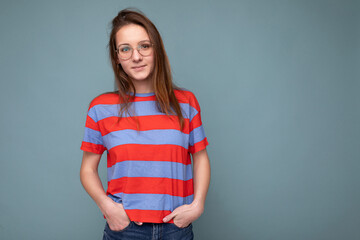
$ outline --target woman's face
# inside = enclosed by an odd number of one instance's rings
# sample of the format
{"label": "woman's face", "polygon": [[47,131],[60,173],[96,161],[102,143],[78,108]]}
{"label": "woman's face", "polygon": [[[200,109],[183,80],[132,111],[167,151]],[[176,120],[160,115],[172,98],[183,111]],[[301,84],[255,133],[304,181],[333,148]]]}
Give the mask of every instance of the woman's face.
{"label": "woman's face", "polygon": [[117,55],[118,59],[117,60],[121,65],[126,74],[134,81],[134,85],[138,81],[151,81],[150,76],[152,72],[154,64],[154,55],[152,50],[151,54],[147,56],[142,56],[138,51],[138,45],[145,46],[147,45],[140,45],[143,43],[150,42],[150,39],[145,29],[138,25],[133,24],[129,24],[124,26],[120,28],[116,34],[116,45],[118,50],[125,52],[132,48],[133,50],[132,56],[126,60],[122,59]]}

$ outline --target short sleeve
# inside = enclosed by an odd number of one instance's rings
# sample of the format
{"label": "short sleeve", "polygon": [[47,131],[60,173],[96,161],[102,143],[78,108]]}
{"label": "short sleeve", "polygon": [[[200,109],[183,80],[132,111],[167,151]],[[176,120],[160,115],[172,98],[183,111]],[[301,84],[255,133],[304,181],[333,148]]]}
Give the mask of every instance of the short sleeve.
{"label": "short sleeve", "polygon": [[94,106],[93,107],[90,103],[90,106],[87,113],[85,125],[85,129],[82,143],[80,149],[84,151],[93,152],[93,153],[102,154],[106,149],[103,142],[103,138],[100,131],[99,124],[97,117],[96,110],[96,105]]}
{"label": "short sleeve", "polygon": [[200,106],[196,98],[193,94],[191,94],[190,105],[192,109],[190,112],[189,135],[189,151],[192,155],[193,154],[206,148],[207,145],[209,144],[207,140],[201,118],[201,111]]}

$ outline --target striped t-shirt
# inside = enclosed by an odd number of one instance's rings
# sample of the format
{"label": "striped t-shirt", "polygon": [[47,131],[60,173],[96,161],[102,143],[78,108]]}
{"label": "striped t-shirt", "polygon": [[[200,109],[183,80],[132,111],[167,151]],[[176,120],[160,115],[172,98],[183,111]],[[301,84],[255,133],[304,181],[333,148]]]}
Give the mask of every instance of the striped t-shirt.
{"label": "striped t-shirt", "polygon": [[158,110],[155,93],[137,93],[130,107],[130,113],[137,117],[139,125],[125,113],[118,123],[118,119],[120,106],[118,93],[105,93],[92,100],[89,107],[86,120],[84,137],[80,149],[86,151],[101,154],[107,149],[107,174],[108,186],[106,194],[116,202],[122,202],[125,210],[131,221],[161,223],[163,218],[179,206],[192,203],[194,193],[192,168],[190,155],[205,148],[208,144],[201,121],[200,107],[196,98],[192,92],[185,90],[175,90],[175,94],[179,102],[184,118],[184,127],[181,131],[177,115],[166,115]]}

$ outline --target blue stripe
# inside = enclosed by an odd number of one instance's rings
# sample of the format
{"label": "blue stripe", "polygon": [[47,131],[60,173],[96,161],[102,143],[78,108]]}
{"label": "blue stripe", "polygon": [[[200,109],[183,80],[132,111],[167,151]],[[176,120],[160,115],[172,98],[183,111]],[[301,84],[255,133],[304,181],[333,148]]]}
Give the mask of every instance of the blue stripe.
{"label": "blue stripe", "polygon": [[85,130],[84,137],[83,141],[88,142],[95,144],[99,144],[103,145],[103,140],[100,131],[97,131],[87,127],[85,127]]}
{"label": "blue stripe", "polygon": [[202,125],[194,129],[190,132],[190,135],[189,140],[190,146],[194,146],[194,144],[196,144],[198,142],[202,141],[205,137],[205,132],[203,127]]}
{"label": "blue stripe", "polygon": [[186,181],[187,180],[192,179],[192,168],[191,164],[187,165],[180,163],[176,162],[162,161],[132,161],[128,160],[128,161],[119,162],[108,168],[107,177],[108,175],[108,181],[124,177],[143,177],[166,178],[177,179]]}
{"label": "blue stripe", "polygon": [[186,197],[173,196],[166,194],[132,194],[118,193],[113,195],[121,199],[122,203],[123,203],[124,209],[128,209],[151,210],[167,210],[172,211],[176,208],[182,205],[192,203],[193,199],[193,194]]}
{"label": "blue stripe", "polygon": [[114,202],[121,203],[122,203],[122,199],[118,196],[115,196],[111,194],[106,195],[111,198]]}
{"label": "blue stripe", "polygon": [[[153,92],[149,92],[151,93],[136,93],[135,96],[140,97],[144,97],[153,96],[156,94]],[[130,95],[134,95],[133,92],[130,92]]]}
{"label": "blue stripe", "polygon": [[156,130],[140,131],[127,129],[125,130],[113,131],[104,136],[103,137],[105,147],[109,150],[114,147],[125,144],[155,144],[153,145],[169,144],[181,146],[188,149],[189,139],[189,134],[182,133],[181,131],[169,129],[160,130]]}
{"label": "blue stripe", "polygon": [[[95,122],[99,121],[108,117],[119,116],[119,112],[120,104],[98,104],[89,109],[88,114]],[[135,113],[134,116],[139,116],[162,115],[166,114],[161,112],[157,109],[156,101],[142,101],[138,102],[133,102],[130,106],[129,111],[131,114]],[[197,110],[186,103],[179,103],[183,114],[183,117],[189,119],[191,122],[192,118],[199,112]],[[128,113],[123,113],[123,117],[129,117]]]}

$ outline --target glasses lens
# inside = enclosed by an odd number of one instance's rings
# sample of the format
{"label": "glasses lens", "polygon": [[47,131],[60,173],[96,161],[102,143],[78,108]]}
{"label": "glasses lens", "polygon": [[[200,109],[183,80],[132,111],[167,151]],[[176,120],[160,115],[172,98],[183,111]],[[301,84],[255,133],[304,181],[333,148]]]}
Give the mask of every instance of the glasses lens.
{"label": "glasses lens", "polygon": [[152,46],[151,44],[146,42],[147,43],[141,43],[138,47],[139,51],[141,55],[146,56],[150,55],[152,52]]}
{"label": "glasses lens", "polygon": [[119,49],[119,54],[120,58],[125,59],[127,59],[131,57],[132,53],[132,48],[129,46],[123,45],[125,46],[121,46]]}

